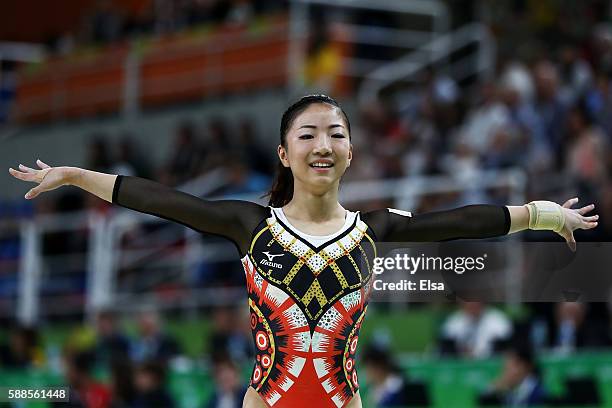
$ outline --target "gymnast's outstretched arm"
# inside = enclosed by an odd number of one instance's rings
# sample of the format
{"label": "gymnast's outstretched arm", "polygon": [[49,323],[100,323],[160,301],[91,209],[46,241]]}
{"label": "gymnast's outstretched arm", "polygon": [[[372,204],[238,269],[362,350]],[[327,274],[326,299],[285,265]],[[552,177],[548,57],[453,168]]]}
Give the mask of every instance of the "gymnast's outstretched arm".
{"label": "gymnast's outstretched arm", "polygon": [[574,198],[565,202],[562,206],[549,201],[537,201],[521,206],[472,205],[450,210],[413,215],[407,212],[393,209],[378,210],[364,214],[364,220],[375,228],[378,240],[393,242],[431,242],[458,239],[488,238],[500,236],[528,229],[549,230],[556,232],[566,240],[571,249],[575,250],[575,240],[572,232],[577,229],[591,229],[597,226],[598,215],[586,216],[594,208],[593,204],[577,209],[572,209],[571,206],[577,203],[578,199]]}
{"label": "gymnast's outstretched arm", "polygon": [[247,201],[231,200],[209,201],[168,187],[153,181],[135,177],[111,175],[74,167],[51,167],[38,159],[39,170],[20,165],[19,170],[9,169],[10,174],[21,180],[39,183],[25,195],[25,199],[31,199],[43,192],[55,189],[64,185],[74,185],[105,200],[133,210],[157,216],[180,223],[200,232],[216,234],[229,239],[235,243],[243,256],[246,252],[251,231],[266,214],[265,207]]}

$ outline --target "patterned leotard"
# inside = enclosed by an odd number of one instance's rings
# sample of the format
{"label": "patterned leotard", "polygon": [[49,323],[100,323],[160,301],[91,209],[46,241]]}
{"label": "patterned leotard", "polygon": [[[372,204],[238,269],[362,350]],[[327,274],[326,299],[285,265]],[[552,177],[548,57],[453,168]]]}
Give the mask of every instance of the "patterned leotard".
{"label": "patterned leotard", "polygon": [[405,211],[386,209],[364,213],[347,211],[343,228],[334,234],[323,237],[307,235],[292,227],[280,208],[266,207],[249,202],[233,200],[207,201],[141,178],[118,176],[113,193],[113,202],[125,207],[178,222],[198,231],[220,235],[234,242],[240,254],[246,276],[251,327],[256,351],[256,359],[249,384],[268,406],[297,408],[304,407],[345,407],[359,389],[355,358],[360,329],[366,312],[370,288],[371,260],[376,254],[376,241],[409,242],[437,241],[461,238],[485,238],[507,234],[510,224],[509,212],[505,206],[477,205],[415,216]]}

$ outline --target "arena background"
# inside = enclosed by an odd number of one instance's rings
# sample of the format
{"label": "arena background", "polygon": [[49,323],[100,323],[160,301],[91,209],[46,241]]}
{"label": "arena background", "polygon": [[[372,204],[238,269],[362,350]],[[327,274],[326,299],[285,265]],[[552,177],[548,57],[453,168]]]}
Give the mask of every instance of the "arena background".
{"label": "arena background", "polygon": [[[537,198],[562,202],[574,196],[595,204],[601,219],[597,230],[575,233],[579,241],[608,241],[612,235],[612,82],[612,3],[607,1],[531,0],[468,1],[214,0],[60,0],[53,2],[3,1],[0,16],[0,160],[6,171],[0,177],[0,386],[82,385],[91,367],[90,392],[102,401],[113,399],[115,406],[150,406],[151,398],[164,406],[215,407],[213,393],[241,394],[247,385],[252,355],[243,274],[232,243],[112,206],[68,186],[26,202],[22,197],[29,187],[9,176],[6,169],[22,163],[34,167],[37,157],[48,163],[150,178],[203,197],[260,200],[272,180],[280,117],[290,102],[305,93],[325,93],[337,98],[351,117],[355,158],[341,189],[342,203],[349,208],[364,210],[389,206],[419,213],[474,203],[521,204]],[[493,389],[510,390],[533,349],[546,399],[541,404],[573,406],[612,406],[612,295],[608,303],[382,303],[372,303],[361,334],[359,371],[364,407],[390,406],[380,401],[398,380],[410,406],[465,407],[494,403]],[[553,233],[525,232],[510,239],[530,241],[560,240]],[[510,405],[516,394],[509,392],[496,401]],[[28,406],[51,406],[39,401]]]}

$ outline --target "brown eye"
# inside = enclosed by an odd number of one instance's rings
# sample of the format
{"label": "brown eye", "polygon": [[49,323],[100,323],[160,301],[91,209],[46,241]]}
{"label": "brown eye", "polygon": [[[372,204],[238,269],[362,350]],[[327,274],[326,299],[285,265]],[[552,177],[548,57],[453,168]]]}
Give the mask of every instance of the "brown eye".
{"label": "brown eye", "polygon": [[313,136],[309,134],[305,134],[300,136],[299,135],[299,139],[305,140],[306,139],[312,139],[313,137]]}
{"label": "brown eye", "polygon": [[332,135],[332,137],[337,138],[344,138],[345,136],[343,134],[339,133]]}

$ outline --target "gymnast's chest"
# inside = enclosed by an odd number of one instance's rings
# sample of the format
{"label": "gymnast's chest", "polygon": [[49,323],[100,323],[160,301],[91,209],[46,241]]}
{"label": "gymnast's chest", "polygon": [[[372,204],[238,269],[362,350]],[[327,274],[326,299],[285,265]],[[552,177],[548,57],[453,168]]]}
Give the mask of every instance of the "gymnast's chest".
{"label": "gymnast's chest", "polygon": [[369,235],[367,226],[362,222],[357,222],[343,233],[317,246],[300,237],[298,233],[272,218],[255,233],[249,251],[249,258],[256,273],[255,277],[279,288],[291,296],[310,319],[316,319],[334,302],[347,293],[364,287],[370,280],[372,259],[375,255],[375,246]]}

